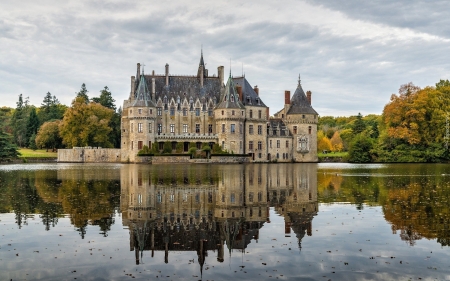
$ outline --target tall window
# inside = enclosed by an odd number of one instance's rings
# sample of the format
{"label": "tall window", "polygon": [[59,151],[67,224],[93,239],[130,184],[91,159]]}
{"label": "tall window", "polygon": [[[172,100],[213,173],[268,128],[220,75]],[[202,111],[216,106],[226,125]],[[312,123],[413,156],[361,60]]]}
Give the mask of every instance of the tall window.
{"label": "tall window", "polygon": [[249,118],[253,118],[253,113],[251,109],[249,112]]}
{"label": "tall window", "polygon": [[160,116],[162,115],[162,109],[163,108],[159,107],[157,109],[157,115]]}
{"label": "tall window", "polygon": [[243,132],[243,125],[241,122],[239,125],[239,133],[242,134]]}
{"label": "tall window", "polygon": [[195,116],[200,116],[200,108],[196,108],[195,111]]}
{"label": "tall window", "polygon": [[286,140],[286,148],[289,148],[289,142],[290,141]]}
{"label": "tall window", "polygon": [[149,123],[148,126],[148,132],[151,133],[152,133],[152,123]]}
{"label": "tall window", "polygon": [[280,148],[280,140],[277,140],[277,148]]}
{"label": "tall window", "polygon": [[195,131],[196,133],[200,133],[200,124],[195,124]]}
{"label": "tall window", "polygon": [[158,134],[162,133],[162,124],[158,124]]}
{"label": "tall window", "polygon": [[171,133],[175,133],[175,124],[170,124],[170,131]]}
{"label": "tall window", "polygon": [[187,124],[183,124],[183,133],[187,133],[188,131],[188,125]]}
{"label": "tall window", "polygon": [[213,112],[212,108],[208,108],[208,116],[213,116]]}
{"label": "tall window", "polygon": [[253,150],[253,141],[249,141],[249,150]]}
{"label": "tall window", "polygon": [[183,116],[187,116],[187,108],[183,108]]}
{"label": "tall window", "polygon": [[143,125],[142,127],[143,124],[142,123],[138,123],[138,133],[142,133],[143,131]]}
{"label": "tall window", "polygon": [[225,124],[222,124],[222,133],[225,133]]}
{"label": "tall window", "polygon": [[311,134],[312,127],[310,125],[308,128],[308,133]]}
{"label": "tall window", "polygon": [[262,135],[262,125],[258,125],[258,135]]}
{"label": "tall window", "polygon": [[262,117],[262,111],[260,110],[258,110],[258,118],[261,119]]}
{"label": "tall window", "polygon": [[249,125],[249,134],[253,134],[253,125]]}
{"label": "tall window", "polygon": [[213,126],[214,125],[210,124],[208,126],[208,133],[213,133]]}
{"label": "tall window", "polygon": [[258,141],[258,150],[262,150],[262,142],[260,141]]}
{"label": "tall window", "polygon": [[174,116],[175,114],[175,109],[176,108],[172,107],[170,109],[170,116]]}
{"label": "tall window", "polygon": [[234,116],[235,115],[235,111],[233,109],[232,111],[232,115]]}
{"label": "tall window", "polygon": [[293,126],[293,133],[296,134],[297,134],[297,126]]}
{"label": "tall window", "polygon": [[141,150],[143,146],[143,141],[138,141],[138,150]]}
{"label": "tall window", "polygon": [[269,143],[269,147],[272,148],[272,140],[270,140]]}
{"label": "tall window", "polygon": [[235,133],[235,124],[231,124],[230,132],[233,134]]}

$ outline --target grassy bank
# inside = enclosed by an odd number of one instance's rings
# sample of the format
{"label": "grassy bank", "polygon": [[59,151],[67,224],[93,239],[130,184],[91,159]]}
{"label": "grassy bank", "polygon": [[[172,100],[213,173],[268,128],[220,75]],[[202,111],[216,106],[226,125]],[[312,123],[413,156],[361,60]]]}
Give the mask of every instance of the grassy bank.
{"label": "grassy bank", "polygon": [[326,154],[320,153],[318,153],[319,162],[347,162],[348,154],[348,152],[331,152]]}
{"label": "grassy bank", "polygon": [[20,158],[57,158],[57,152],[51,152],[50,149],[47,153],[45,149],[41,149],[35,150],[25,148],[21,148],[18,150],[21,155],[20,154]]}

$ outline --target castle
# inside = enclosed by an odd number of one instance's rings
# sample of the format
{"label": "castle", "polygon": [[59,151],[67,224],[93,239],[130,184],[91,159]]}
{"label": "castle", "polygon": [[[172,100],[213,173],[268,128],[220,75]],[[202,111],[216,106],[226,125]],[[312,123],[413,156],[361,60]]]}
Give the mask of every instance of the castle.
{"label": "castle", "polygon": [[196,75],[188,76],[170,75],[168,63],[165,67],[165,74],[145,74],[138,62],[136,76],[131,76],[131,89],[129,98],[123,102],[121,133],[121,158],[132,162],[136,161],[138,151],[145,145],[151,148],[155,143],[161,151],[165,143],[170,142],[173,150],[180,149],[187,152],[191,143],[195,143],[199,150],[206,144],[212,146],[217,143],[225,151],[235,154],[249,154],[253,162],[317,162],[317,131],[318,113],[311,107],[311,92],[304,93],[299,78],[297,87],[291,98],[290,91],[285,91],[284,100],[284,107],[271,117],[269,115],[269,108],[260,97],[258,86],[252,87],[245,77],[232,77],[231,72],[224,84],[224,67],[219,65],[217,75],[210,75],[206,69],[202,51]]}

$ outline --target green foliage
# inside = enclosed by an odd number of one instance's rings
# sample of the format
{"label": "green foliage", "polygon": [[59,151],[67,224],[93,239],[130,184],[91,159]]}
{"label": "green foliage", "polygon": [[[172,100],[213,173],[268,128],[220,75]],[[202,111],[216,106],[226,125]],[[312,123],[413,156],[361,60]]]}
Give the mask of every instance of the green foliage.
{"label": "green foliage", "polygon": [[350,145],[349,152],[348,157],[349,155],[349,162],[364,163],[372,162],[373,161],[372,156],[373,140],[363,134],[358,134],[352,141]]}
{"label": "green foliage", "polygon": [[178,142],[176,146],[176,153],[182,153],[184,148],[184,147],[183,143],[179,142]]}
{"label": "green foliage", "polygon": [[166,154],[171,154],[172,152],[172,143],[170,141],[165,141],[167,142],[164,142],[163,148],[163,152],[161,153]]}
{"label": "green foliage", "polygon": [[153,155],[158,155],[160,154],[159,147],[158,143],[156,142],[152,144],[152,147],[150,153],[155,154]]}
{"label": "green foliage", "polygon": [[13,139],[16,144],[21,147],[25,147],[28,143],[27,136],[27,132],[28,110],[28,103],[27,98],[24,103],[22,95],[20,93],[18,102],[11,119],[11,125],[12,129]]}
{"label": "green foliage", "polygon": [[12,138],[11,136],[5,133],[0,129],[0,160],[7,160],[5,159],[15,158],[19,156],[16,145],[13,143]]}
{"label": "green foliage", "polygon": [[43,102],[40,107],[38,113],[37,113],[40,125],[48,121],[55,120],[61,120],[64,115],[66,109],[67,111],[67,106],[60,104],[59,100],[55,97],[57,96],[52,96],[50,92],[48,92],[44,98]]}
{"label": "green foliage", "polygon": [[442,79],[437,83],[435,85],[437,90],[441,90],[446,87],[450,87],[450,82],[447,78],[447,80],[442,80]]}
{"label": "green foliage", "polygon": [[228,154],[227,152],[223,151],[221,146],[218,144],[214,144],[212,148],[212,154]]}
{"label": "green foliage", "polygon": [[36,141],[36,134],[33,134],[30,136],[29,143],[28,147],[33,150],[37,150],[38,147],[37,147],[35,139]]}
{"label": "green foliage", "polygon": [[62,121],[58,120],[54,120],[56,121],[52,121],[46,122],[40,127],[37,135],[36,136],[36,140],[35,140],[37,147],[42,148],[46,147],[47,152],[49,148],[51,148],[53,152],[56,149],[54,148],[58,148],[62,147],[62,139],[59,132],[60,132],[59,127]]}
{"label": "green foliage", "polygon": [[34,106],[30,106],[30,111],[27,122],[27,130],[26,137],[28,141],[28,145],[30,145],[32,142],[34,146],[35,146],[34,139],[31,142],[31,137],[33,134],[35,139],[37,132],[39,128],[39,121],[38,117],[36,113],[36,110]]}
{"label": "green foliage", "polygon": [[151,150],[148,146],[144,145],[142,149],[139,151],[137,155],[141,156],[153,154],[151,152]]}
{"label": "green foliage", "polygon": [[87,91],[86,87],[85,83],[83,83],[79,92],[75,94],[77,95],[76,98],[82,98],[82,101],[87,104],[89,103],[89,99],[88,94],[87,96],[88,90]]}
{"label": "green foliage", "polygon": [[103,106],[114,110],[115,111],[116,110],[115,101],[112,97],[112,95],[107,86],[105,86],[103,90],[100,91],[100,96],[98,97],[93,97],[92,100],[94,102],[99,103]]}
{"label": "green foliage", "polygon": [[363,120],[362,117],[361,113],[358,113],[358,114],[352,125],[352,130],[354,135],[356,135],[364,131],[366,127],[366,125]]}
{"label": "green foliage", "polygon": [[0,130],[2,130],[7,133],[12,133],[11,122],[11,118],[13,114],[13,109],[8,107],[1,107],[0,110]]}
{"label": "green foliage", "polygon": [[188,151],[188,154],[192,155],[192,157],[194,157],[197,151],[197,148],[195,147],[190,147]]}

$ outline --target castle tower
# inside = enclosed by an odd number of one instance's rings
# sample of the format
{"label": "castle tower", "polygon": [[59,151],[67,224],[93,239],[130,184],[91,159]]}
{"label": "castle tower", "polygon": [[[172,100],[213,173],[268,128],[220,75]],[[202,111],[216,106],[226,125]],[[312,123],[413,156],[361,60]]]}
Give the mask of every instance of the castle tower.
{"label": "castle tower", "polygon": [[311,92],[308,90],[308,97],[303,90],[301,85],[300,74],[299,76],[297,88],[292,97],[288,108],[285,112],[284,122],[293,136],[293,160],[297,162],[318,162],[317,151],[317,133],[318,113],[313,108],[311,104]]}
{"label": "castle tower", "polygon": [[135,93],[135,98],[132,102],[129,107],[125,108],[122,114],[122,125],[121,129],[122,133],[121,140],[121,149],[122,161],[134,161],[137,154],[146,144],[150,149],[155,140],[156,113],[156,109],[143,72],[140,76],[139,83]]}
{"label": "castle tower", "polygon": [[218,144],[221,145],[222,149],[237,154],[243,154],[244,152],[245,135],[244,130],[245,112],[245,108],[240,100],[234,83],[230,73],[227,83],[222,93],[220,102],[216,107],[214,111],[216,126],[216,132],[218,136]]}

